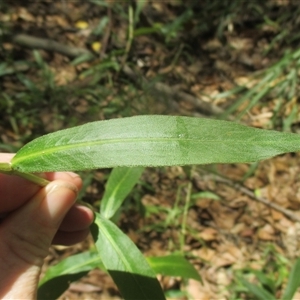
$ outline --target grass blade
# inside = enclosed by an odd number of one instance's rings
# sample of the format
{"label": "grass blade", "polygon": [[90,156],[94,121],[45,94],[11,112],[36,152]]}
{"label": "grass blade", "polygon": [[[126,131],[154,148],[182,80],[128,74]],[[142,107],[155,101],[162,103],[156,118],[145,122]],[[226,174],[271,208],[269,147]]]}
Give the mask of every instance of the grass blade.
{"label": "grass blade", "polygon": [[276,298],[266,290],[260,286],[256,285],[253,284],[242,278],[240,278],[241,283],[249,290],[249,292],[253,294],[257,299],[262,300],[267,300],[265,299],[272,300],[276,300]]}
{"label": "grass blade", "polygon": [[287,286],[282,297],[282,299],[289,300],[289,299],[293,299],[293,296],[300,285],[300,259],[297,259],[291,271],[288,281]]}

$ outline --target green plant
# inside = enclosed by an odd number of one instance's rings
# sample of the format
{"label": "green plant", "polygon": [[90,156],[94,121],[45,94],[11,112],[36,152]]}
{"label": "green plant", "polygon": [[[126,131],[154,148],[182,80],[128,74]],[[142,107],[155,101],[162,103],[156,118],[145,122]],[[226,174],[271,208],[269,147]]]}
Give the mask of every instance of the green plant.
{"label": "green plant", "polygon": [[227,91],[216,96],[216,100],[218,98],[231,97],[236,96],[236,98],[231,106],[228,107],[222,117],[224,118],[228,118],[230,114],[237,111],[242,105],[246,103],[245,107],[237,114],[236,119],[239,120],[256,105],[263,105],[262,101],[268,97],[272,97],[273,99],[277,99],[272,119],[272,129],[273,128],[280,123],[284,131],[289,131],[292,123],[297,120],[298,111],[296,103],[297,99],[299,80],[298,71],[300,64],[300,52],[298,49],[294,51],[287,50],[280,60],[265,70],[256,73],[250,81],[245,86],[241,85],[236,87],[231,90]]}
{"label": "green plant", "polygon": [[[40,293],[43,299],[53,299],[53,295],[47,296],[48,290],[45,285],[56,284],[66,288],[66,283],[83,276],[91,267],[101,267],[106,269],[115,281],[124,299],[164,299],[164,295],[157,280],[153,269],[170,274],[200,279],[196,271],[181,256],[157,260],[147,261],[132,241],[110,220],[120,207],[124,199],[138,180],[144,166],[161,166],[203,164],[212,163],[236,163],[257,161],[288,152],[300,151],[300,137],[296,134],[257,129],[226,121],[198,118],[171,116],[157,116],[141,116],[88,123],[84,125],[52,133],[36,139],[29,143],[19,150],[10,163],[0,163],[0,172],[21,176],[43,186],[49,182],[31,173],[36,172],[83,170],[99,168],[115,167],[109,179],[100,212],[95,214],[95,221],[91,228],[98,254],[93,249],[87,253],[80,254],[76,258],[71,257],[62,262],[51,270],[42,281]],[[76,270],[70,268],[72,259],[82,259],[83,263],[74,265]],[[176,263],[177,267],[172,269],[170,261]],[[290,289],[290,294],[295,290]]]}
{"label": "green plant", "polygon": [[[294,295],[300,284],[299,276],[300,270],[300,260],[298,258],[291,269],[290,273],[288,273],[287,262],[283,265],[281,262],[281,266],[277,266],[273,271],[273,273],[268,272],[268,273],[264,270],[244,269],[241,275],[241,271],[235,276],[237,282],[234,288],[234,293],[235,297],[231,299],[237,299],[242,292],[248,296],[255,296],[255,299],[263,300],[266,299],[274,300],[278,298],[276,296],[276,292],[279,287],[283,285],[283,282],[286,282],[285,287],[280,298],[286,300],[292,300]],[[251,277],[260,283],[254,283],[248,278]]]}

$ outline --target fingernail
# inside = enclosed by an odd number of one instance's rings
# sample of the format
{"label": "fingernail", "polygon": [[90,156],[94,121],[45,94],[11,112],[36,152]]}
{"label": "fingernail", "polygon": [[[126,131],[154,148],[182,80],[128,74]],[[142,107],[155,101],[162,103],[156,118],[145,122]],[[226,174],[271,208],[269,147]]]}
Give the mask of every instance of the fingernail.
{"label": "fingernail", "polygon": [[47,194],[49,195],[58,189],[62,188],[66,188],[72,190],[77,196],[78,191],[77,187],[74,185],[68,182],[63,182],[61,183],[52,183],[48,184],[45,188]]}
{"label": "fingernail", "polygon": [[80,206],[90,209],[93,213],[94,211],[94,209],[92,205],[86,202],[79,200],[78,199],[76,204],[79,206]]}
{"label": "fingernail", "polygon": [[47,208],[48,213],[54,223],[61,221],[64,216],[74,203],[75,203],[77,194],[77,190],[76,186],[70,183],[63,181],[56,181],[47,185],[45,189],[46,191],[45,204]]}
{"label": "fingernail", "polygon": [[77,173],[71,172],[65,172],[68,174],[73,178],[75,178],[79,177],[80,179],[80,177]]}

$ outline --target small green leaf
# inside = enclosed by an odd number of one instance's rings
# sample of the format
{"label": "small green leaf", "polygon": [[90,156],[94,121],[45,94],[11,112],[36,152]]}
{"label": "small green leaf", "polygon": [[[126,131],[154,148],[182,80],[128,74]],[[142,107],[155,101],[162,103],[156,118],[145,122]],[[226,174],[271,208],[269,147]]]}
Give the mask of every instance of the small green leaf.
{"label": "small green leaf", "polygon": [[201,192],[195,193],[191,195],[191,199],[207,198],[209,199],[216,200],[220,200],[221,198],[216,194],[212,192],[208,191],[205,191]]}
{"label": "small green leaf", "polygon": [[196,280],[201,281],[201,277],[197,271],[190,262],[186,260],[183,256],[179,255],[167,255],[169,256],[155,257],[148,257],[147,259],[150,265],[154,271],[158,274],[160,274],[170,276],[176,276],[188,279],[191,278]]}
{"label": "small green leaf", "polygon": [[114,215],[137,182],[141,175],[144,169],[143,167],[133,167],[131,168],[122,167],[118,168],[114,168],[111,173],[107,182],[104,195],[101,201],[101,212],[102,216],[108,219]]}
{"label": "small green leaf", "polygon": [[49,268],[39,284],[38,295],[37,299],[43,299],[48,300],[56,299],[69,287],[70,283],[78,280],[87,274],[91,270],[97,268],[102,267],[102,263],[98,253],[94,251],[87,252],[74,255],[63,260],[56,265]]}
{"label": "small green leaf", "polygon": [[248,289],[250,293],[251,293],[258,298],[256,299],[263,300],[276,300],[276,298],[266,290],[260,286],[256,285],[253,284],[242,278],[240,278],[241,283]]}
{"label": "small green leaf", "polygon": [[154,115],[156,116],[140,116],[88,123],[84,125],[55,132],[36,139],[29,143],[19,150],[12,160],[12,169],[21,172],[63,171],[80,170],[121,166],[163,166],[216,163],[236,163],[257,161],[287,152],[300,151],[300,135],[291,133],[285,133],[248,127],[233,122],[200,118]]}
{"label": "small green leaf", "polygon": [[296,291],[300,285],[300,259],[297,259],[297,260],[293,266],[292,270],[291,270],[287,285],[287,286],[282,297],[282,299],[287,300],[293,299],[293,297]]}
{"label": "small green leaf", "polygon": [[267,288],[268,291],[275,294],[276,290],[276,283],[274,278],[272,278],[272,275],[274,274],[269,275],[271,274],[268,275],[262,271],[254,270],[255,269],[250,269],[250,272],[255,275],[258,280],[263,287],[266,288]]}
{"label": "small green leaf", "polygon": [[105,28],[109,22],[109,17],[107,16],[103,16],[100,20],[98,24],[92,32],[92,34],[97,36],[103,33],[103,32]]}
{"label": "small green leaf", "polygon": [[160,30],[160,28],[156,27],[141,27],[134,30],[134,37],[142,35],[145,35],[159,32]]}
{"label": "small green leaf", "polygon": [[87,52],[89,53],[84,53],[79,56],[72,61],[71,64],[75,66],[80,64],[84,62],[86,62],[91,60],[96,57],[91,53]]}
{"label": "small green leaf", "polygon": [[124,299],[129,300],[137,299],[142,300],[156,300],[165,299],[163,292],[154,272],[151,268],[142,254],[133,242],[114,224],[109,220],[103,218],[100,214],[96,213],[95,226],[97,225],[98,237],[94,236],[97,249],[101,257],[103,264],[112,277],[119,289]]}

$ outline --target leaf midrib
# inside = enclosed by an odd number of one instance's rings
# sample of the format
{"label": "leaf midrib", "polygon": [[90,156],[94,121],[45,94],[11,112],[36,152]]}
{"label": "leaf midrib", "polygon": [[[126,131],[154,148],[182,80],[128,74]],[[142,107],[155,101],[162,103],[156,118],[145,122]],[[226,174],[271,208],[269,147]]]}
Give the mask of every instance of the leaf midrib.
{"label": "leaf midrib", "polygon": [[[203,140],[196,138],[186,138],[182,137],[178,138],[166,137],[161,138],[133,138],[111,139],[107,139],[99,141],[95,141],[91,142],[91,141],[61,145],[36,151],[26,155],[22,154],[22,158],[18,158],[18,152],[12,160],[12,167],[23,160],[38,156],[44,155],[48,155],[54,152],[62,151],[70,149],[74,149],[82,147],[91,147],[97,145],[110,144],[126,142],[130,143],[137,142],[163,142],[167,141],[174,142],[189,142],[187,141],[210,143],[218,143],[222,141],[218,139],[214,140],[206,140],[208,139]],[[240,143],[244,143],[248,144],[253,143],[253,144],[258,143],[257,140],[248,141],[243,138],[239,140],[233,140],[230,142],[236,144]],[[274,140],[264,140],[259,142],[260,145],[274,143]],[[224,143],[229,140],[224,139]],[[286,144],[289,141],[285,141]]]}

